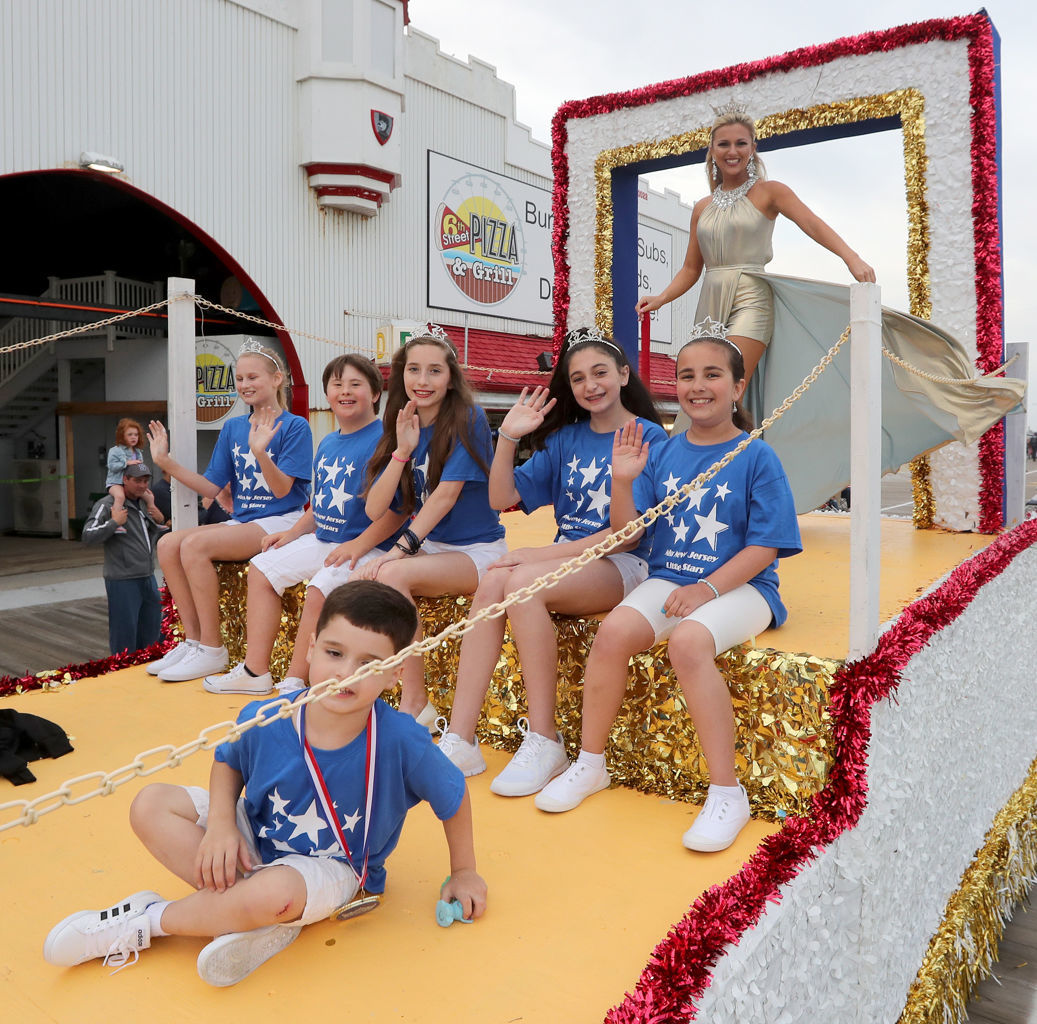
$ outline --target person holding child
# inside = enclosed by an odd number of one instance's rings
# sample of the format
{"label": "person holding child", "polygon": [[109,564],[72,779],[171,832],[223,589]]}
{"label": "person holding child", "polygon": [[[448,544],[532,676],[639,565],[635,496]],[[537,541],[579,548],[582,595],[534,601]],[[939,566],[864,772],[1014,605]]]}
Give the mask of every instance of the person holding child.
{"label": "person holding child", "polygon": [[[492,455],[491,434],[485,414],[477,404],[457,360],[456,352],[442,328],[430,325],[428,333],[414,336],[393,356],[389,377],[383,435],[367,468],[366,514],[375,522],[393,507],[415,517],[388,553],[364,565],[359,576],[387,583],[408,597],[473,593],[486,572],[507,550],[498,513],[489,505],[488,478]],[[415,655],[404,665],[400,708],[430,726],[437,715],[427,697],[422,659]]]}
{"label": "person holding child", "polygon": [[[654,522],[648,579],[616,607],[601,624],[588,657],[584,688],[581,750],[577,761],[536,795],[536,807],[549,812],[566,812],[611,783],[604,762],[605,745],[626,689],[629,658],[668,637],[670,659],[708,765],[711,786],[704,807],[682,840],[692,850],[713,851],[728,848],[751,817],[747,796],[735,773],[734,718],[730,693],[714,662],[717,655],[784,621],[787,615],[778,593],[777,560],[802,550],[791,491],[778,458],[766,443],[757,439],[703,486]],[[660,444],[648,445],[641,425],[630,422],[614,436],[611,524],[616,531],[694,479],[739,444],[751,426],[740,403],[746,384],[742,355],[722,326],[706,321],[679,352],[676,367],[678,401],[691,422],[687,430]]]}
{"label": "person holding child", "polygon": [[251,337],[243,343],[234,369],[238,394],[251,408],[250,414],[229,419],[222,428],[205,474],[194,472],[171,458],[167,430],[158,420],[150,423],[148,438],[154,464],[204,497],[216,498],[228,483],[231,488],[233,515],[228,522],[200,526],[166,535],[158,544],[159,563],[183,624],[185,639],[146,670],[166,682],[191,680],[226,670],[229,658],[220,636],[218,580],[214,562],[220,560],[244,561],[259,553],[265,535],[290,529],[301,516],[309,495],[312,437],[308,421],[287,411],[287,376],[278,353]]}
{"label": "person holding child", "polygon": [[[552,504],[558,530],[552,545],[514,550],[497,560],[480,582],[471,606],[474,613],[527,585],[606,537],[609,531],[610,471],[614,432],[630,422],[640,425],[645,439],[659,444],[667,438],[648,392],[619,346],[590,329],[569,332],[548,387],[523,390],[498,430],[498,441],[489,479],[489,500],[496,510],[518,505],[527,512]],[[502,796],[531,796],[568,767],[568,759],[555,723],[558,652],[551,612],[579,616],[609,611],[647,577],[648,539],[643,537],[632,551],[618,551],[594,561],[526,601],[510,606],[507,616],[521,660],[529,717],[518,721],[524,736],[520,749],[491,785],[491,791]],[[438,745],[469,776],[483,772],[486,765],[475,738],[475,727],[503,643],[505,616],[482,622],[463,637],[451,718]],[[535,454],[520,467],[513,466],[517,444],[530,435]]]}
{"label": "person holding child", "polygon": [[[372,908],[385,888],[385,861],[397,844],[408,809],[425,800],[443,823],[451,872],[440,893],[444,901],[458,900],[466,920],[479,917],[486,909],[487,887],[476,868],[470,800],[462,773],[436,749],[425,729],[378,698],[393,681],[385,670],[351,682],[348,687],[294,710],[290,719],[276,719],[216,748],[209,790],[166,784],[150,784],[135,797],[130,812],[131,826],[153,857],[196,891],[169,902],[153,891],[136,892],[107,910],[74,912],[56,925],[44,940],[44,958],[51,964],[71,967],[97,957],[112,965],[131,963],[160,935],[212,937],[197,957],[201,979],[215,986],[234,985],[297,938],[303,925]],[[310,679],[315,688],[330,679],[345,680],[371,661],[386,659],[409,643],[416,629],[416,610],[401,594],[378,582],[352,581],[329,594],[308,647]],[[248,703],[238,719],[246,722],[273,701]]]}
{"label": "person holding child", "polygon": [[[129,418],[123,418],[118,421],[116,429],[116,443],[107,453],[107,473],[105,484],[108,494],[113,497],[112,511],[114,519],[118,520],[125,507],[126,494],[122,484],[125,471],[128,466],[144,465],[143,454],[139,446],[142,438],[142,429],[138,422]],[[125,533],[125,527],[119,524],[113,532],[120,534]]]}
{"label": "person holding child", "polygon": [[223,675],[209,675],[202,685],[211,693],[268,694],[274,686],[269,664],[282,613],[281,596],[286,588],[308,579],[305,603],[288,674],[278,688],[283,691],[300,689],[306,674],[306,637],[311,635],[327,594],[349,579],[354,569],[385,553],[403,525],[403,515],[390,510],[374,524],[367,516],[361,494],[366,467],[383,432],[377,413],[383,386],[381,373],[368,358],[347,353],[329,361],[322,374],[323,388],[339,429],[322,438],[313,461],[313,499],[310,507],[288,531],[268,533],[262,540],[262,552],[251,559],[248,575],[247,622],[247,650],[245,660]]}

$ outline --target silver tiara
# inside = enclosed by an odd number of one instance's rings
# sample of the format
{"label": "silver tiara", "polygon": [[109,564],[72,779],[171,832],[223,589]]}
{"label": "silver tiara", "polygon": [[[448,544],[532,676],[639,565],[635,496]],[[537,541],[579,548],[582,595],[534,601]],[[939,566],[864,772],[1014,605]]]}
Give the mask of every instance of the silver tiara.
{"label": "silver tiara", "polygon": [[438,340],[449,344],[450,340],[446,331],[443,327],[432,322],[428,322],[426,326],[425,336],[434,338]]}
{"label": "silver tiara", "polygon": [[568,332],[565,339],[569,350],[578,345],[591,342],[613,348],[614,350],[623,354],[623,350],[614,341],[605,338],[594,328],[576,328]]}
{"label": "silver tiara", "polygon": [[249,354],[254,354],[262,356],[270,360],[274,365],[277,371],[282,370],[276,359],[266,350],[260,341],[253,337],[249,337],[244,340],[238,353],[239,357]]}
{"label": "silver tiara", "polygon": [[689,341],[704,340],[723,341],[738,349],[738,346],[727,337],[731,329],[721,321],[713,320],[708,314],[705,319],[694,326],[689,336]]}
{"label": "silver tiara", "polygon": [[748,107],[744,104],[733,100],[721,106],[710,105],[716,118],[728,115],[733,115],[750,118]]}

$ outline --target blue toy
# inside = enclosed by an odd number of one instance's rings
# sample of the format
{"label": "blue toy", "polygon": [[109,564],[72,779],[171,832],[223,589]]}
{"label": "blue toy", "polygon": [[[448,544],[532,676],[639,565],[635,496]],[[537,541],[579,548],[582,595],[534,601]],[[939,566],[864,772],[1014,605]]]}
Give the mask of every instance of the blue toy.
{"label": "blue toy", "polygon": [[442,899],[437,901],[435,913],[437,924],[442,927],[448,927],[455,921],[459,921],[463,923],[472,923],[472,920],[466,920],[463,915],[463,909],[459,900],[455,899],[448,903]]}

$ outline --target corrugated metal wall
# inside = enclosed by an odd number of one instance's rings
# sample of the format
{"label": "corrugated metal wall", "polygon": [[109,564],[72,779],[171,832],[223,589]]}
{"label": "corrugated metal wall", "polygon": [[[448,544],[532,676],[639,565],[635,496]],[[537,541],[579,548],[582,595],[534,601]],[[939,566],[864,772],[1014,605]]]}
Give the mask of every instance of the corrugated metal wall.
{"label": "corrugated metal wall", "polygon": [[[375,218],[320,209],[295,152],[295,28],[225,0],[8,0],[0,12],[0,173],[77,166],[81,150],[101,152],[124,162],[127,180],[172,207],[211,236],[247,271],[288,325],[371,351],[377,318],[343,315],[344,310],[463,324],[463,315],[426,308],[426,150],[431,149],[547,188],[551,179],[505,162],[509,111],[491,111],[485,88],[469,100],[412,77],[406,79],[405,112],[396,130],[405,133],[403,183]],[[295,341],[314,405],[324,405],[319,383],[322,366],[337,349],[296,336]],[[450,63],[440,81],[452,83],[468,75],[474,86],[492,72],[430,53],[428,37],[407,39],[405,49],[420,47],[420,66]],[[549,333],[541,326],[471,314],[470,326],[525,333]],[[675,257],[686,246],[687,232],[674,232]]]}

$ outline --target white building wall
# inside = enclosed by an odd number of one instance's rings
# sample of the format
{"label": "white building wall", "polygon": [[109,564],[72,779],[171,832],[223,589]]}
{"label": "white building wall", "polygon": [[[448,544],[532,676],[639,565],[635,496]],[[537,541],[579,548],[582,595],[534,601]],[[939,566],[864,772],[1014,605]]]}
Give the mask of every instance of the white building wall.
{"label": "white building wall", "polygon": [[[426,150],[431,149],[550,190],[550,150],[514,120],[514,89],[481,60],[463,62],[441,54],[435,40],[412,29],[404,39],[405,111],[395,129],[403,138],[402,182],[374,218],[321,208],[298,161],[296,37],[317,9],[306,0],[180,0],[146,4],[133,0],[15,0],[0,10],[0,174],[78,166],[79,152],[94,151],[117,158],[125,167],[125,179],[197,225],[243,267],[289,327],[340,340],[351,348],[372,351],[376,322],[391,316],[463,325],[465,315],[426,307]],[[323,406],[319,372],[338,348],[293,335],[314,406]],[[470,327],[549,335],[545,326],[471,314]],[[675,230],[675,252],[686,244]]]}

